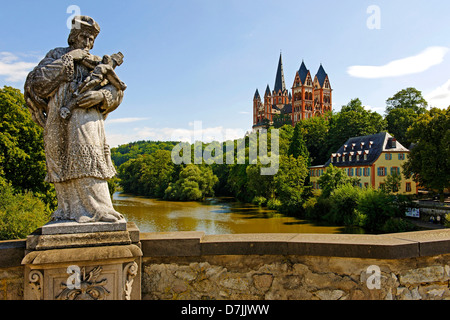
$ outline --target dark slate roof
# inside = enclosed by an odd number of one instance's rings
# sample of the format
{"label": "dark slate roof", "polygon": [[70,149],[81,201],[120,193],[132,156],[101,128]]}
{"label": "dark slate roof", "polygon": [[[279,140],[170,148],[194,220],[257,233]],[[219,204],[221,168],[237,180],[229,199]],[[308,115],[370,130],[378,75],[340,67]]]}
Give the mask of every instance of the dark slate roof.
{"label": "dark slate roof", "polygon": [[281,111],[281,114],[291,114],[292,112],[292,105],[290,104],[286,104]]}
{"label": "dark slate roof", "polygon": [[301,83],[304,84],[309,71],[304,63],[304,61],[302,61],[302,63],[298,71]]}
{"label": "dark slate roof", "polygon": [[283,67],[282,62],[282,58],[281,53],[280,55],[277,72],[275,82],[274,92],[278,92],[280,89],[283,93],[286,89],[284,77]]}
{"label": "dark slate roof", "polygon": [[274,109],[280,111],[280,114],[291,114],[292,112],[292,104],[286,104],[279,106],[274,104],[273,106],[272,104],[272,109]]}
{"label": "dark slate roof", "polygon": [[258,90],[257,88],[254,96],[254,99],[260,98],[260,95]]}
{"label": "dark slate roof", "polygon": [[265,93],[265,96],[270,96],[271,94],[270,88],[269,85],[267,85]]}
{"label": "dark slate roof", "polygon": [[318,79],[320,86],[323,87],[325,79],[326,79],[327,75],[327,74],[324,69],[322,65],[323,64],[321,64],[317,73],[316,76]]}
{"label": "dark slate roof", "polygon": [[[337,152],[332,154],[332,157],[341,156],[339,162],[333,161],[332,165],[337,167],[348,166],[363,166],[373,164],[378,158],[382,152],[391,151],[404,152],[408,152],[410,151],[397,141],[395,143],[395,147],[391,144],[393,137],[389,134],[385,132],[375,134],[359,137],[354,137],[347,140],[345,144],[341,146]],[[350,151],[354,153],[351,162],[349,160]],[[331,163],[331,158],[326,162],[325,166],[329,166]],[[359,152],[360,156],[360,160],[356,162],[356,156]],[[367,160],[364,160],[364,154],[367,153]]]}

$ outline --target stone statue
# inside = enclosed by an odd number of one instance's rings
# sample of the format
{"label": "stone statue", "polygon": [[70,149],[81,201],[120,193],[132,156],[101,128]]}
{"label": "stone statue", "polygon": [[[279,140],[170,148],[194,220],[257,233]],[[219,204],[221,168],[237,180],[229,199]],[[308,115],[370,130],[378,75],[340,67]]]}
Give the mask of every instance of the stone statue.
{"label": "stone statue", "polygon": [[123,55],[119,53],[101,58],[90,53],[100,29],[98,24],[91,18],[86,16],[78,16],[73,19],[68,41],[69,47],[52,49],[28,76],[25,85],[25,99],[35,122],[44,128],[44,137],[47,171],[47,181],[54,184],[59,206],[52,216],[52,220],[74,220],[80,223],[97,222],[115,222],[123,219],[122,215],[114,210],[106,181],[116,174],[110,155],[110,150],[105,138],[104,121],[108,114],[116,109],[122,101],[126,86],[117,76],[113,68],[122,64]]}

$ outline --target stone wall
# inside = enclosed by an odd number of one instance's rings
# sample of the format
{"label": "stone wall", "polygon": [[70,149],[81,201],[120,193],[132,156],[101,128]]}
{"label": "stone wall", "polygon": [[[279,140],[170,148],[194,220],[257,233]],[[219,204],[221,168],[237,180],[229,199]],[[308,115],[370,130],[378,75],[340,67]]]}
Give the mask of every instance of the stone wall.
{"label": "stone wall", "polygon": [[[247,234],[237,235],[206,235],[201,232],[150,233],[140,234],[140,245],[144,255],[142,259],[142,299],[187,300],[211,299],[230,300],[256,299],[279,300],[293,299],[298,300],[348,300],[415,299],[429,300],[450,298],[450,229],[386,235]],[[23,268],[20,263],[24,255],[24,240],[0,242],[0,299],[14,300],[23,298]]]}

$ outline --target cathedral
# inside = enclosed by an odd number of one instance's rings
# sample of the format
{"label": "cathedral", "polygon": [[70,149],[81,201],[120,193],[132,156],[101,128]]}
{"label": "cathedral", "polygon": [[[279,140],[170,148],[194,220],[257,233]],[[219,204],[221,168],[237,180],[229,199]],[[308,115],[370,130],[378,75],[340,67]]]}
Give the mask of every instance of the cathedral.
{"label": "cathedral", "polygon": [[283,123],[291,123],[294,127],[298,121],[322,115],[327,112],[332,110],[332,90],[330,84],[329,77],[321,64],[314,78],[314,79],[303,61],[298,71],[296,72],[291,91],[286,88],[281,53],[280,55],[274,88],[272,92],[268,84],[262,99],[257,88],[253,101],[253,130],[257,130],[271,126],[276,122]]}

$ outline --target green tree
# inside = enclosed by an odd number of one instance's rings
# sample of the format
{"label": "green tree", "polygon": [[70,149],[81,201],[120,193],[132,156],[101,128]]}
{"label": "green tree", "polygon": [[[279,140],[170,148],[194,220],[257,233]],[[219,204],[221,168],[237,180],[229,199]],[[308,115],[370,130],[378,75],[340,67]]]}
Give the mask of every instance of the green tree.
{"label": "green tree", "polygon": [[387,99],[386,103],[387,105],[386,110],[386,114],[388,114],[394,109],[399,109],[399,108],[412,110],[417,114],[422,114],[426,112],[428,105],[427,101],[423,97],[421,91],[420,91],[413,87],[409,87],[398,92],[392,97]]}
{"label": "green tree", "polygon": [[306,119],[297,123],[297,125],[300,125],[302,129],[303,135],[311,160],[311,165],[319,165],[323,164],[327,161],[329,157],[328,150],[330,149],[329,140],[329,131],[330,125],[329,120],[332,116],[331,112],[321,117],[315,117]]}
{"label": "green tree", "polygon": [[417,120],[418,115],[413,109],[405,108],[394,108],[387,114],[385,119],[387,123],[387,128],[388,132],[394,136],[402,145],[408,148],[411,142],[407,137],[407,131],[410,126]]}
{"label": "green tree", "polygon": [[50,218],[50,214],[45,203],[35,196],[30,192],[26,192],[22,193],[15,191],[11,184],[0,178],[0,240],[21,239],[25,238],[37,229],[48,222]]}
{"label": "green tree", "polygon": [[304,139],[304,135],[302,131],[302,127],[300,123],[297,123],[295,127],[293,135],[292,140],[289,146],[288,155],[292,155],[296,160],[299,156],[302,156],[307,162],[309,167],[310,161],[309,152]]}
{"label": "green tree", "polygon": [[179,179],[175,183],[170,183],[165,192],[164,198],[168,200],[191,201],[203,200],[205,197],[214,195],[214,185],[218,182],[218,178],[214,175],[210,166],[189,164],[184,168],[182,169],[179,175]]}
{"label": "green tree", "polygon": [[442,109],[434,108],[424,114],[419,116],[417,120],[409,129],[407,133],[408,137],[414,144],[410,154],[406,162],[403,167],[405,176],[412,176],[414,181],[418,182],[423,187],[439,192],[442,202],[444,199],[444,190],[450,187],[450,106],[446,109]]}
{"label": "green tree", "polygon": [[325,171],[323,175],[319,178],[318,182],[321,188],[322,192],[321,197],[328,198],[334,190],[343,185],[350,184],[355,186],[359,184],[359,179],[355,177],[348,177],[344,170],[334,166],[330,164]]}
{"label": "green tree", "polygon": [[330,127],[328,135],[328,138],[330,145],[328,152],[328,156],[333,152],[335,152],[351,137],[363,136],[375,134],[386,130],[386,122],[381,115],[376,112],[366,110],[359,99],[353,99],[350,103],[342,107],[341,111],[332,115],[330,118]]}
{"label": "green tree", "polygon": [[143,185],[145,195],[161,198],[163,197],[168,186],[174,180],[175,166],[171,159],[171,152],[166,150],[158,150],[148,156],[140,171],[141,175],[138,182]]}
{"label": "green tree", "polygon": [[291,156],[280,155],[279,165],[280,164],[279,170],[273,179],[274,188],[277,198],[281,203],[280,211],[297,214],[302,211],[304,200],[305,186],[305,182],[309,174],[309,160],[301,155],[297,157]]}
{"label": "green tree", "polygon": [[0,175],[10,182],[15,189],[22,191],[29,190],[44,201],[48,205],[54,209],[56,206],[56,197],[53,186],[45,182],[46,170],[46,164],[43,139],[43,129],[36,124],[32,119],[31,115],[25,104],[25,100],[20,90],[5,86],[0,92]]}
{"label": "green tree", "polygon": [[387,176],[385,180],[384,189],[387,193],[391,193],[392,194],[396,193],[400,190],[402,179],[402,175],[396,172],[393,172],[393,173]]}

